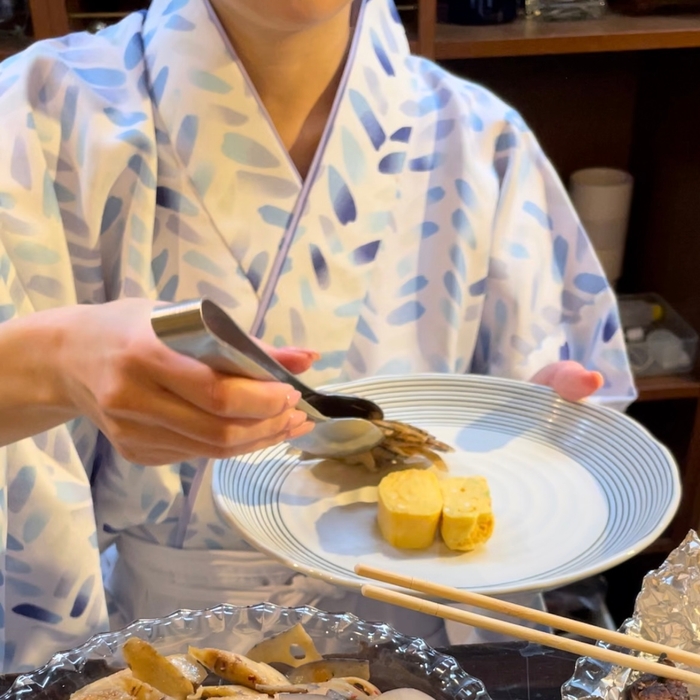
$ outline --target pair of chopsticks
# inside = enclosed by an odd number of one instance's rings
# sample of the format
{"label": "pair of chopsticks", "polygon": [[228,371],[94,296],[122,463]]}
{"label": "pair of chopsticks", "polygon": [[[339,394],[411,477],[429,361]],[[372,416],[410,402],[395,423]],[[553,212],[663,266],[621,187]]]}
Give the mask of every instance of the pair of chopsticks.
{"label": "pair of chopsticks", "polygon": [[[602,648],[590,644],[440,604],[388,589],[367,584],[361,587],[363,596],[412,610],[450,620],[568,652],[665,678],[677,680],[700,687],[700,674],[633,656],[629,654]],[[700,655],[676,648],[629,636],[621,633],[483,595],[457,589],[359,564],[354,569],[360,576],[444,599],[503,614],[626,648],[659,656],[664,655],[672,661],[700,669]]]}

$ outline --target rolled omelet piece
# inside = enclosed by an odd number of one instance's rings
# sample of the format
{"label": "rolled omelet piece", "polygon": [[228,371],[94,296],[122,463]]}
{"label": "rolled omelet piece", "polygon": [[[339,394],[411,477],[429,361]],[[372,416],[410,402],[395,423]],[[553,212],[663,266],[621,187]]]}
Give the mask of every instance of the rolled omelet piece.
{"label": "rolled omelet piece", "polygon": [[419,469],[408,469],[390,473],[381,480],[378,489],[378,523],[382,536],[392,546],[403,549],[425,549],[433,543],[441,515],[443,503],[439,480],[433,472]]}
{"label": "rolled omelet piece", "polygon": [[480,475],[470,477],[453,477],[444,479],[439,482],[443,499],[443,505],[441,527],[441,536],[448,549],[459,551],[470,551],[489,540],[493,533],[494,523],[489,486],[485,478]]}

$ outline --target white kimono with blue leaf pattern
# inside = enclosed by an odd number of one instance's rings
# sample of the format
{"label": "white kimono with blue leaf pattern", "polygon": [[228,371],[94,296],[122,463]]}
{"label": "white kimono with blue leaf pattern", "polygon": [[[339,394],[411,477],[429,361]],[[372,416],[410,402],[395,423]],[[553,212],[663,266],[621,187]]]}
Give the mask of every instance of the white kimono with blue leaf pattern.
{"label": "white kimono with blue leaf pattern", "polygon": [[[103,302],[128,295],[175,301],[207,295],[227,309],[239,323],[270,343],[309,346],[323,355],[305,378],[313,385],[383,373],[470,372],[526,379],[551,362],[568,357],[603,373],[606,384],[595,400],[621,406],[635,398],[613,296],[557,176],[519,115],[487,91],[455,77],[428,61],[412,56],[391,0],[364,0],[332,117],[306,181],[300,180],[252,86],[205,0],[155,0],[148,12],[135,14],[97,35],[79,34],[38,44],[0,66],[0,321],[62,305]],[[2,572],[0,631],[5,670],[36,666],[57,649],[71,647],[109,624],[98,551],[125,531],[152,542],[173,545],[184,497],[198,463],[147,469],[122,461],[90,422],[79,420],[0,450]],[[185,541],[186,548],[242,548],[246,545],[216,516],[210,494],[200,493]]]}

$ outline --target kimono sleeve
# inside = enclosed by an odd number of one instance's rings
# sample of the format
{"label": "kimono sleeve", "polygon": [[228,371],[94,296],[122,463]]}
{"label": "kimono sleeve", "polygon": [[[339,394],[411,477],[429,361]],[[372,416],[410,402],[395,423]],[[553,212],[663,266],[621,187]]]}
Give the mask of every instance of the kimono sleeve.
{"label": "kimono sleeve", "polygon": [[598,370],[604,378],[604,386],[591,400],[622,410],[637,397],[629,365],[615,297],[563,185],[535,139],[519,118],[512,113],[495,142],[494,169],[501,185],[492,233],[492,248],[485,288],[484,310],[472,370],[478,373],[528,380],[544,366],[560,360],[574,360],[590,370]]}

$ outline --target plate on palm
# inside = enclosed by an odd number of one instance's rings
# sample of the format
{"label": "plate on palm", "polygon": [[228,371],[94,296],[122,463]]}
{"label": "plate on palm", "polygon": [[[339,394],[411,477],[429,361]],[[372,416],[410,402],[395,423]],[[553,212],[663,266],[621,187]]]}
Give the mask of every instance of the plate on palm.
{"label": "plate on palm", "polygon": [[382,406],[388,419],[414,424],[454,447],[454,452],[442,456],[452,476],[482,475],[489,481],[495,520],[494,536],[481,548],[465,553],[450,551],[437,539],[429,549],[417,551],[397,550],[383,540],[376,523],[378,482],[388,472],[375,473],[329,460],[304,461],[287,443],[216,463],[212,483],[217,507],[253,546],[297,571],[351,588],[359,588],[365,580],[353,573],[358,562],[446,585],[494,595],[549,589],[604,571],[642,551],[662,533],[677,510],[680,498],[679,472],[671,454],[641,426],[623,414],[591,404],[565,402],[547,388],[496,378],[471,375],[428,374],[411,376],[374,378],[333,386],[333,391],[365,396]]}

